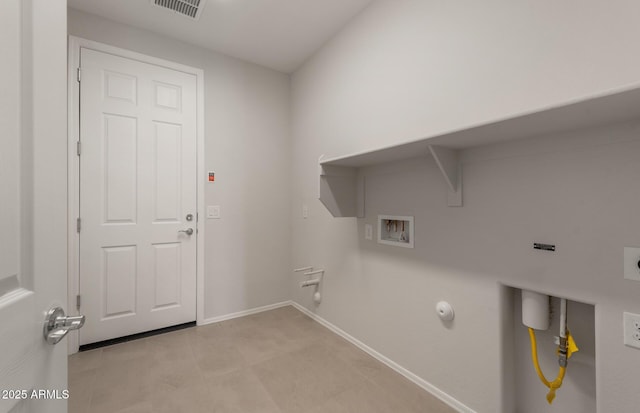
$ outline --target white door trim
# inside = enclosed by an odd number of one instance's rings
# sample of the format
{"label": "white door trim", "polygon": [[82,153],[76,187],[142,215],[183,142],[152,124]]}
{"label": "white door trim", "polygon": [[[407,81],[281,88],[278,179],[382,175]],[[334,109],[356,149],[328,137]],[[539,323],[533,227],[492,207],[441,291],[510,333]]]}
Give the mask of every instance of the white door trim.
{"label": "white door trim", "polygon": [[[204,70],[146,55],[97,42],[69,35],[68,68],[68,195],[68,295],[69,299],[68,308],[70,313],[76,314],[76,297],[79,292],[79,274],[78,270],[79,250],[79,240],[76,228],[76,220],[79,215],[79,160],[77,154],[77,144],[79,133],[79,84],[77,80],[81,48],[86,48],[142,62],[156,65],[194,75],[197,83],[197,139],[197,211],[199,218],[196,224],[197,236],[196,290],[196,321],[198,325],[204,322],[204,242],[205,236],[204,213],[205,166],[204,161]],[[78,333],[68,334],[69,354],[77,352],[79,348]]]}

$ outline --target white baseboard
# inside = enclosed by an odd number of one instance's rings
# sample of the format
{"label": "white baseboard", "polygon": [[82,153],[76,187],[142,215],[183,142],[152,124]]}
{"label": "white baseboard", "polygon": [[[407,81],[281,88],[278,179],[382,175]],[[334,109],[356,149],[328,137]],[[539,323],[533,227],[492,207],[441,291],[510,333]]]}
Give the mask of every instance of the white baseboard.
{"label": "white baseboard", "polygon": [[292,305],[292,301],[285,301],[283,302],[277,303],[255,308],[229,314],[215,317],[209,318],[202,320],[197,323],[199,326],[216,323],[232,319],[246,316],[287,306]]}
{"label": "white baseboard", "polygon": [[282,302],[215,317],[202,320],[198,325],[206,325],[275,309],[291,305],[317,322],[348,341],[422,388],[442,401],[460,413],[476,413],[476,412],[453,397],[439,389],[410,371],[388,358],[326,320],[294,301],[286,301]]}
{"label": "white baseboard", "polygon": [[413,373],[381,354],[326,320],[294,301],[288,303],[317,322],[348,341],[411,381],[433,395],[454,409],[461,413],[476,413],[476,412],[453,397],[439,389]]}

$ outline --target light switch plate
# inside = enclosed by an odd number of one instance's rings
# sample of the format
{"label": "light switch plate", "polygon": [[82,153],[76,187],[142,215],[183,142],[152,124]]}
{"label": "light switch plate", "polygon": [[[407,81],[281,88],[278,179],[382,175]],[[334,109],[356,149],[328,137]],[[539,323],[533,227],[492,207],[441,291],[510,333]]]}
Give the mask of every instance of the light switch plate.
{"label": "light switch plate", "polygon": [[364,226],[365,232],[365,239],[368,240],[372,240],[373,234],[373,226],[370,224],[365,224],[365,228]]}
{"label": "light switch plate", "polygon": [[640,261],[640,248],[636,247],[624,247],[624,278],[626,279],[640,281],[640,267],[637,265]]}
{"label": "light switch plate", "polygon": [[302,217],[306,219],[307,218],[309,217],[309,209],[308,205],[303,205],[302,208]]}
{"label": "light switch plate", "polygon": [[207,206],[207,218],[210,219],[220,219],[220,206],[215,205],[217,206]]}

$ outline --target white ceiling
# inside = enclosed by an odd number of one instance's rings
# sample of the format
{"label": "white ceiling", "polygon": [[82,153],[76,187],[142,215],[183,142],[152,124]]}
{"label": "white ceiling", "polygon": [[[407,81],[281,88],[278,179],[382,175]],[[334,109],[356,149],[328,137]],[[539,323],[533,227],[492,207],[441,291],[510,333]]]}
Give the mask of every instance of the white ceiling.
{"label": "white ceiling", "polygon": [[287,73],[292,72],[373,0],[207,0],[199,20],[195,21],[154,5],[148,0],[67,0],[70,7],[123,23],[145,29]]}

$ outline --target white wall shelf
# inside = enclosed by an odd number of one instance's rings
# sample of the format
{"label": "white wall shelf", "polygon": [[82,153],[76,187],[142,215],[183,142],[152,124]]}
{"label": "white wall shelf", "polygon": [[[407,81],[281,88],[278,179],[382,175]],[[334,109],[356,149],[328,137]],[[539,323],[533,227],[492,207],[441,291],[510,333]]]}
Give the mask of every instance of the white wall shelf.
{"label": "white wall shelf", "polygon": [[594,96],[574,100],[561,105],[553,106],[539,110],[515,115],[498,120],[462,129],[445,132],[417,140],[349,155],[327,158],[321,157],[319,161],[320,177],[318,197],[334,217],[364,217],[365,178],[360,173],[360,168],[416,157],[420,155],[433,156],[447,184],[448,190],[448,206],[462,206],[462,169],[458,154],[461,150],[473,147],[582,129],[633,120],[640,117],[640,86],[634,87],[610,92]]}

